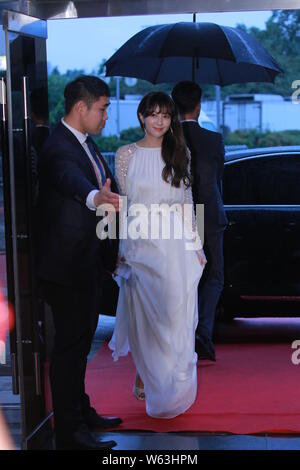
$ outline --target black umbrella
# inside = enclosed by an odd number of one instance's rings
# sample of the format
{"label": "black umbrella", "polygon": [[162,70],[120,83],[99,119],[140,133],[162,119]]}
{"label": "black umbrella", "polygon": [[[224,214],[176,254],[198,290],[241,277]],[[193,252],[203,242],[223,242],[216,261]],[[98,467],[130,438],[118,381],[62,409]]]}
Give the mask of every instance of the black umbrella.
{"label": "black umbrella", "polygon": [[173,83],[185,80],[193,80],[199,83],[209,83],[223,86],[234,83],[257,82],[273,82],[277,74],[282,71],[268,52],[255,38],[239,29],[210,23],[198,23],[181,22],[173,24],[167,24],[152,26],[141,31],[128,40],[106,63],[106,76],[123,76],[140,78],[153,83]]}

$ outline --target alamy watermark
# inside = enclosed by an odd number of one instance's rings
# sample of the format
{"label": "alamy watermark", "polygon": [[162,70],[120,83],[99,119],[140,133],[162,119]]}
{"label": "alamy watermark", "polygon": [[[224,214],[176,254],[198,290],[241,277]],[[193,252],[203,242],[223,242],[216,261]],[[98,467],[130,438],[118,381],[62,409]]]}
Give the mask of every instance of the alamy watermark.
{"label": "alamy watermark", "polygon": [[97,208],[96,215],[103,218],[97,223],[96,232],[99,239],[103,240],[108,238],[113,239],[117,239],[117,224],[119,227],[119,236],[120,240],[129,238],[133,240],[142,239],[147,239],[154,240],[161,239],[165,240],[174,239],[185,239],[185,246],[186,250],[198,250],[204,243],[204,204],[196,204],[196,217],[193,212],[194,208],[193,204],[188,203],[184,204],[175,203],[170,205],[166,203],[154,203],[150,205],[146,205],[139,203],[135,203],[127,207],[127,196],[121,196],[122,202],[122,209],[117,213],[111,204],[102,204]]}
{"label": "alamy watermark", "polygon": [[300,80],[294,80],[291,85],[291,88],[296,90],[292,93],[292,95],[291,96],[293,104],[299,104],[300,102]]}
{"label": "alamy watermark", "polygon": [[296,350],[292,353],[291,360],[294,365],[299,365],[300,363],[300,340],[294,340],[291,346],[292,349],[294,349]]}

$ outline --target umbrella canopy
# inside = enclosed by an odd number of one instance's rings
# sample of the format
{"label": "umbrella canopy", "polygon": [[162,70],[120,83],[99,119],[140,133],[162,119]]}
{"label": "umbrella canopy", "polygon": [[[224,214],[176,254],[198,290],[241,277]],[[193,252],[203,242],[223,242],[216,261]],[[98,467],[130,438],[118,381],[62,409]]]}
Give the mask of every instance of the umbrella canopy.
{"label": "umbrella canopy", "polygon": [[181,22],[173,24],[167,24],[152,26],[141,31],[128,40],[106,63],[106,76],[123,76],[140,78],[153,83],[174,83],[184,80],[193,80],[199,83],[217,84],[222,86],[235,83],[256,82],[273,82],[277,74],[282,71],[268,52],[255,38],[239,29],[210,23],[198,23]]}

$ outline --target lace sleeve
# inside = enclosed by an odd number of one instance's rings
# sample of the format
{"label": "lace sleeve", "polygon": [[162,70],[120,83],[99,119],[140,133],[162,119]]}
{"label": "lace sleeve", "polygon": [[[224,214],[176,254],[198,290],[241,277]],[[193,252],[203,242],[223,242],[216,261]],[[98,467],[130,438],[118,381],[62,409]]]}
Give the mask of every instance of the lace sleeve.
{"label": "lace sleeve", "polygon": [[[202,243],[200,237],[198,233],[195,213],[191,186],[187,187],[189,188],[184,187],[184,195],[183,212],[184,224],[190,235],[191,239],[191,249],[196,250],[202,250]],[[189,165],[189,172],[190,174],[191,161],[191,157],[190,152],[188,149]]]}
{"label": "lace sleeve", "polygon": [[[121,147],[117,150],[115,158],[115,176],[119,191],[121,196],[126,196],[126,180],[129,164],[132,157],[137,147],[133,144],[129,144]],[[124,241],[122,233],[125,228],[123,217],[121,215],[119,231],[120,230],[119,250],[117,263],[122,271],[121,265],[124,268],[126,257],[125,249],[124,245]],[[124,214],[126,218],[126,214]]]}
{"label": "lace sleeve", "polygon": [[135,144],[130,144],[121,147],[117,150],[115,158],[115,175],[120,194],[121,195],[126,195],[126,178],[130,160],[134,153],[135,149]]}

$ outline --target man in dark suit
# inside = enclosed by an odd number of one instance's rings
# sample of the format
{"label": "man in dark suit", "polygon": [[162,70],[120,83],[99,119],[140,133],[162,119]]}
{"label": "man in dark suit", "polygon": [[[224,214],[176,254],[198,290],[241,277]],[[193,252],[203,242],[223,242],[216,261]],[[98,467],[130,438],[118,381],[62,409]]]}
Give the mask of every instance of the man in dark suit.
{"label": "man in dark suit", "polygon": [[204,204],[204,249],[207,259],[207,264],[199,285],[199,320],[196,332],[196,349],[199,359],[209,359],[215,361],[215,352],[212,338],[216,306],[223,288],[224,282],[223,236],[227,221],[222,201],[221,186],[224,163],[224,147],[222,137],[219,133],[213,132],[200,127],[198,123],[201,107],[201,88],[195,82],[185,81],[177,84],[172,91],[172,95],[181,116],[183,130],[186,142],[191,152],[191,171],[193,180],[192,185],[194,204]]}
{"label": "man in dark suit", "polygon": [[102,280],[106,269],[113,271],[117,254],[116,240],[100,240],[96,234],[96,227],[99,220],[96,216],[96,208],[102,204],[110,203],[117,212],[121,206],[116,184],[109,169],[89,134],[98,135],[106,124],[110,92],[106,83],[95,76],[80,76],[65,87],[65,99],[66,115],[46,141],[39,162],[40,194],[39,204],[40,222],[40,235],[38,273],[43,283],[44,298],[52,308],[55,330],[55,340],[51,359],[50,376],[53,404],[57,448],[107,449],[117,444],[113,441],[103,441],[91,431],[114,427],[121,423],[120,419],[99,416],[91,406],[84,384],[87,359],[97,324],[101,298],[106,293],[102,291]]}

